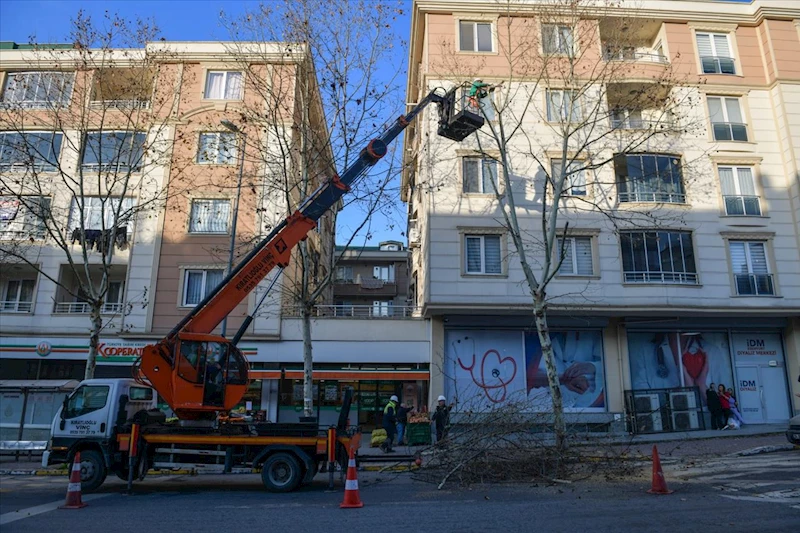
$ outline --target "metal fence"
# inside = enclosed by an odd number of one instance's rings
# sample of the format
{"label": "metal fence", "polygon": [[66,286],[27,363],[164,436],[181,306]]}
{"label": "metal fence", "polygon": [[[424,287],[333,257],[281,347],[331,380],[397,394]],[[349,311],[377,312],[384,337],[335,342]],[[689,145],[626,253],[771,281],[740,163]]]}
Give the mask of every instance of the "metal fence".
{"label": "metal fence", "polygon": [[[312,315],[316,317],[339,318],[376,319],[405,319],[418,318],[421,316],[419,307],[407,306],[363,305],[318,305],[313,307]],[[283,317],[300,317],[302,314],[302,308],[297,306],[283,308]]]}

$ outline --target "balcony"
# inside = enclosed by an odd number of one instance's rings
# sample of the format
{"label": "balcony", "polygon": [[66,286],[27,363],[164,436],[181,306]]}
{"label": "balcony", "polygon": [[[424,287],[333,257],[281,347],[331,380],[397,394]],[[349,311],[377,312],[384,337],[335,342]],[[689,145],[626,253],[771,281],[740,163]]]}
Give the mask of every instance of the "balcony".
{"label": "balcony", "polygon": [[[54,314],[89,314],[91,310],[90,297],[96,297],[99,290],[100,282],[103,278],[104,270],[103,265],[91,265],[88,270],[89,277],[87,280],[82,267],[73,268],[65,264],[61,268],[53,311]],[[128,269],[123,265],[111,265],[106,267],[105,272],[107,276],[107,290],[100,310],[101,314],[117,314],[124,310],[125,279]],[[94,295],[87,294],[86,290],[92,284]]]}
{"label": "balcony", "polygon": [[723,196],[727,215],[732,216],[761,216],[760,201],[760,196],[744,196],[740,195],[732,196],[728,196]]}
{"label": "balcony", "polygon": [[644,119],[639,116],[634,115],[625,117],[612,117],[610,121],[612,129],[621,130],[660,130],[667,131],[674,129],[674,124],[672,120],[650,120]]}
{"label": "balcony", "polygon": [[624,283],[646,283],[669,284],[677,284],[696,285],[698,282],[698,277],[696,273],[680,272],[635,271],[626,271],[624,274]]}
{"label": "balcony", "polygon": [[[346,318],[366,319],[407,319],[419,317],[419,309],[412,306],[387,306],[367,305],[318,305],[313,307],[313,316],[318,317],[337,318],[348,319]],[[287,307],[283,309],[283,317],[297,317],[301,316],[301,307]]]}
{"label": "balcony", "polygon": [[389,281],[371,278],[359,278],[354,279],[342,279],[336,280],[334,287],[334,295],[338,297],[358,296],[361,297],[393,297],[398,295],[398,288],[395,281]]}
{"label": "balcony", "polygon": [[32,309],[33,302],[29,301],[10,300],[6,301],[0,301],[0,312],[7,313],[30,313]]}
{"label": "balcony", "polygon": [[774,289],[773,274],[735,274],[735,278],[737,295],[746,296],[772,296],[775,294]]}
{"label": "balcony", "polygon": [[748,141],[747,127],[746,124],[739,123],[717,122],[712,122],[712,127],[715,141],[740,141],[744,142]]}
{"label": "balcony", "polygon": [[729,74],[736,75],[735,62],[734,58],[712,56],[701,56],[700,58],[703,74]]}
{"label": "balcony", "polygon": [[93,109],[148,109],[150,105],[150,100],[154,84],[155,72],[152,68],[109,68],[99,69],[95,72],[93,88],[89,107]]}
{"label": "balcony", "polygon": [[[55,304],[54,311],[55,314],[89,314],[91,311],[91,305],[85,302],[61,302]],[[103,314],[116,314],[121,312],[125,305],[121,303],[107,303],[102,305],[101,312]]]}
{"label": "balcony", "polygon": [[652,192],[635,191],[631,192],[619,192],[619,201],[623,203],[628,202],[657,203],[685,203],[686,199],[684,193],[656,192]]}

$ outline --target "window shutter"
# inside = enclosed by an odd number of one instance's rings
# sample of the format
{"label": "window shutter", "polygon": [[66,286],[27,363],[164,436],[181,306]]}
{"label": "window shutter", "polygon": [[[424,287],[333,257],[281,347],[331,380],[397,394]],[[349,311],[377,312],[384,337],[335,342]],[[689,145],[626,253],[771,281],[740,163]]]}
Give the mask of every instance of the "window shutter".
{"label": "window shutter", "polygon": [[558,246],[560,257],[562,261],[558,272],[563,275],[569,275],[574,274],[574,270],[572,258],[572,243],[573,239],[566,239],[566,243],[564,239],[558,239]]}
{"label": "window shutter", "polygon": [[711,43],[711,36],[708,34],[700,34],[699,32],[696,36],[698,48],[698,53],[700,57],[709,57],[713,56],[713,51]]}
{"label": "window shutter", "polygon": [[730,245],[731,264],[733,272],[739,274],[744,273],[748,273],[745,248],[745,243],[739,242],[731,242]]}
{"label": "window shutter", "polygon": [[492,236],[488,235],[484,237],[485,259],[485,273],[497,274],[501,273],[501,254],[500,237],[496,235]]}
{"label": "window shutter", "polygon": [[764,243],[760,242],[748,242],[750,255],[752,271],[753,274],[767,274],[768,272],[767,262]]}
{"label": "window shutter", "polygon": [[574,238],[575,245],[576,269],[577,274],[586,276],[593,275],[591,238]]}
{"label": "window shutter", "polygon": [[466,271],[469,273],[477,273],[481,272],[481,241],[480,237],[466,237]]}
{"label": "window shutter", "polygon": [[747,196],[756,196],[752,171],[749,167],[745,167],[743,168],[737,168],[738,179],[740,194]]}
{"label": "window shutter", "polygon": [[725,34],[713,34],[714,45],[716,52],[716,57],[731,58],[732,56],[728,41],[728,36]]}
{"label": "window shutter", "polygon": [[719,167],[718,170],[721,184],[722,194],[725,196],[732,196],[736,195],[735,183],[734,182],[733,168],[725,167]]}
{"label": "window shutter", "polygon": [[478,165],[478,160],[475,159],[465,158],[462,165],[463,171],[463,188],[465,193],[475,193],[480,192],[479,186]]}

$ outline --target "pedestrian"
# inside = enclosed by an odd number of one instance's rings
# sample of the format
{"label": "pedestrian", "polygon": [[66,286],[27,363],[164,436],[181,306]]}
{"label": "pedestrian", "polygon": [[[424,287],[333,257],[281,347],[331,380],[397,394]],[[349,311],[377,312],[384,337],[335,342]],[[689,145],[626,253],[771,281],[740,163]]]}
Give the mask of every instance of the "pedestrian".
{"label": "pedestrian", "polygon": [[738,409],[737,402],[732,388],[728,388],[726,396],[727,396],[729,403],[731,412],[734,418],[740,425],[744,425],[743,417]]}
{"label": "pedestrian", "polygon": [[728,397],[726,393],[726,388],[723,384],[719,384],[718,389],[718,395],[722,411],[723,422],[724,421],[721,429],[727,428],[729,424],[729,419],[732,418],[732,413],[730,409],[730,403]]}
{"label": "pedestrian", "polygon": [[723,413],[721,403],[714,383],[711,383],[709,387],[706,391],[706,395],[707,407],[711,415],[711,425],[713,430],[722,429],[726,426],[726,421],[722,421]]}
{"label": "pedestrian", "polygon": [[409,401],[405,407],[402,403],[397,409],[397,441],[398,445],[403,445],[404,441],[405,429],[408,423],[408,415],[413,409],[413,404]]}
{"label": "pedestrian", "polygon": [[396,395],[392,395],[384,408],[382,423],[383,428],[387,434],[387,438],[381,445],[381,449],[386,453],[393,453],[392,443],[396,433],[397,423],[397,412],[399,399]]}
{"label": "pedestrian", "polygon": [[446,404],[446,396],[440,395],[437,400],[438,404],[435,411],[430,419],[435,423],[436,435],[436,442],[438,443],[444,440],[449,423],[450,412],[453,406],[452,402],[449,407]]}

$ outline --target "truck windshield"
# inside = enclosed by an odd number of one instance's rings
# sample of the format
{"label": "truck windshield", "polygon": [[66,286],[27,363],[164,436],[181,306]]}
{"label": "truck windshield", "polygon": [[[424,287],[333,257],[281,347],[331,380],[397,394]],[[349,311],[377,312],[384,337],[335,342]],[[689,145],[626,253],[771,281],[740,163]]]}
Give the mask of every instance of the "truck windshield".
{"label": "truck windshield", "polygon": [[67,419],[78,417],[103,408],[106,405],[109,393],[109,386],[95,385],[85,385],[78,388],[68,401],[66,410],[64,416]]}

